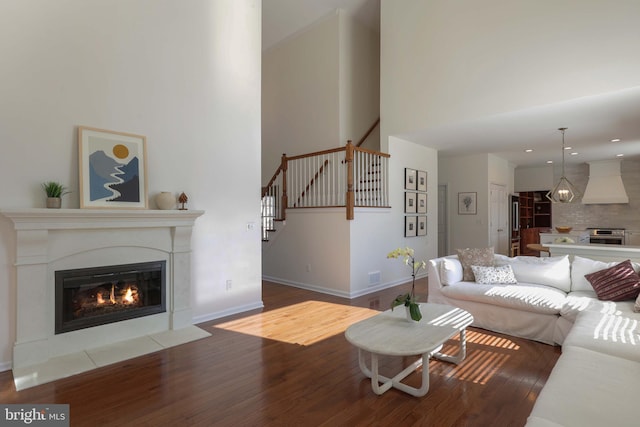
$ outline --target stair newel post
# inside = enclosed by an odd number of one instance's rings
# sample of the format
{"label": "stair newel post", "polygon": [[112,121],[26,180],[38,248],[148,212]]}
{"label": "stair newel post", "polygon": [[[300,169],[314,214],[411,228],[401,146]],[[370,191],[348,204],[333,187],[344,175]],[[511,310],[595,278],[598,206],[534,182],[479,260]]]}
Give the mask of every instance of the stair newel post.
{"label": "stair newel post", "polygon": [[287,160],[286,153],[283,153],[281,160],[282,180],[282,186],[281,207],[282,211],[281,214],[281,219],[286,221],[286,209],[288,205],[287,186]]}
{"label": "stair newel post", "polygon": [[354,176],[353,164],[354,156],[354,146],[351,140],[347,141],[345,156],[346,155],[345,161],[347,165],[347,181],[346,204],[346,220],[354,220],[354,207],[355,203],[354,182],[353,183]]}

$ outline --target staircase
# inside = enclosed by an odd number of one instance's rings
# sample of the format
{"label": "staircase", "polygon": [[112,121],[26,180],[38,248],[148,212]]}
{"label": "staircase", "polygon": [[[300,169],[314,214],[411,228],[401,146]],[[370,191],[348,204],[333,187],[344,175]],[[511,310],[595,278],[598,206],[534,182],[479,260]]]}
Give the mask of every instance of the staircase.
{"label": "staircase", "polygon": [[[355,146],[349,140],[345,147],[290,157],[283,154],[280,165],[267,185],[262,189],[262,240],[267,242],[278,229],[277,225],[285,222],[287,209],[345,207],[347,221],[354,219],[354,207],[389,208],[388,185],[388,154]],[[360,146],[379,122],[379,118],[359,142]]]}

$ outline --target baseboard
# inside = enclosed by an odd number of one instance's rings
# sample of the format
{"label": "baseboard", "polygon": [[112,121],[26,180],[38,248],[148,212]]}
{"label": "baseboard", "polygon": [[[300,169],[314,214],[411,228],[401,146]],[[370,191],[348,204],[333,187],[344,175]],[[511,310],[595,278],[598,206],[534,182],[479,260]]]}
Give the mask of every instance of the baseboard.
{"label": "baseboard", "polygon": [[7,371],[12,369],[12,362],[10,361],[6,361],[8,362],[0,362],[0,372]]}
{"label": "baseboard", "polygon": [[197,324],[221,318],[240,313],[246,312],[251,310],[260,309],[264,308],[264,303],[261,302],[239,306],[234,307],[226,310],[210,313],[203,315],[197,316],[193,318],[193,323],[197,325]]}

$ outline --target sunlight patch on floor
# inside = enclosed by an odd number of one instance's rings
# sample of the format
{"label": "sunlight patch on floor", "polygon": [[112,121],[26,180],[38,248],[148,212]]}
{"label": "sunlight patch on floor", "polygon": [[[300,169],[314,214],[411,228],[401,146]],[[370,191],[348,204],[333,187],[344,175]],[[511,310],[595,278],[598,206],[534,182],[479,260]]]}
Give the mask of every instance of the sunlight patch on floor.
{"label": "sunlight patch on floor", "polygon": [[[467,330],[467,344],[473,344],[490,347],[486,349],[477,349],[476,346],[467,347],[467,355],[464,361],[459,365],[453,365],[434,360],[430,360],[430,372],[448,378],[454,378],[458,380],[484,385],[495,376],[510,357],[510,352],[517,351],[521,348],[508,338],[494,336],[477,331]],[[450,342],[443,347],[442,352],[447,353],[455,352],[458,344]],[[457,336],[451,341],[458,341]]]}
{"label": "sunlight patch on floor", "polygon": [[215,325],[215,328],[296,344],[307,346],[344,332],[348,326],[359,321],[377,315],[379,311],[364,308],[311,300],[239,319]]}

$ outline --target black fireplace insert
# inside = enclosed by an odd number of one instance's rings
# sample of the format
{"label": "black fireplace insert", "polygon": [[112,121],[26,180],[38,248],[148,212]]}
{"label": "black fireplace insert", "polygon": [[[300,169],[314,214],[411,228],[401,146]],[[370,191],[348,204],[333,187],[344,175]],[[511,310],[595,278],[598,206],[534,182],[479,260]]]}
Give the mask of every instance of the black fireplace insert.
{"label": "black fireplace insert", "polygon": [[58,334],[120,321],[166,312],[166,261],[154,261],[150,262],[55,271],[55,333]]}

